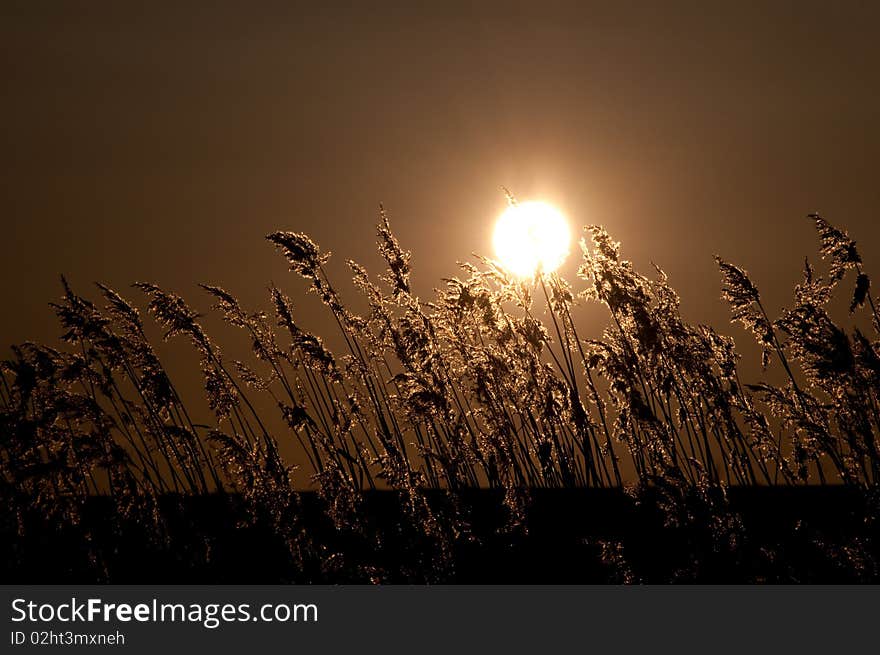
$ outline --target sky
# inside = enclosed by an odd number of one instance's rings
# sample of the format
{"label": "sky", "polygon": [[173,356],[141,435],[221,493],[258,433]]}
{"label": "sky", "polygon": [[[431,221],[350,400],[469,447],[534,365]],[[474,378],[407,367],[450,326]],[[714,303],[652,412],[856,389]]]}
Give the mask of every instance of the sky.
{"label": "sky", "polygon": [[[277,229],[305,231],[334,256],[334,275],[345,278],[344,259],[353,258],[379,272],[373,245],[378,204],[383,203],[401,243],[413,252],[415,290],[424,298],[474,252],[490,254],[493,223],[505,205],[502,184],[523,200],[544,200],[559,206],[575,226],[603,223],[642,272],[655,262],[666,270],[688,317],[737,335],[719,298],[720,280],[711,255],[717,253],[749,269],[773,312],[789,301],[805,255],[814,255],[818,239],[804,215],[817,210],[847,229],[860,244],[869,271],[880,276],[880,190],[879,3],[572,3],[306,3],[194,2],[157,3],[4,1],[0,6],[0,149],[3,256],[0,260],[0,344],[54,340],[61,332],[47,303],[59,297],[61,273],[84,295],[93,295],[91,283],[100,280],[142,302],[129,283],[150,280],[183,295],[202,311],[211,304],[195,285],[205,281],[226,287],[250,307],[268,308],[266,285],[272,280],[297,299],[304,288],[263,237]],[[314,305],[302,300],[303,323],[323,326]],[[576,256],[562,270],[573,278]]]}

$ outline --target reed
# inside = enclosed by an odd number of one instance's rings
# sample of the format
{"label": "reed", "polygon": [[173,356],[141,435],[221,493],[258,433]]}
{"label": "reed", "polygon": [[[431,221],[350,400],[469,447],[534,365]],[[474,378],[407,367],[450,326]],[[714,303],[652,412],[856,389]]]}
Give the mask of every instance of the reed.
{"label": "reed", "polygon": [[[317,490],[325,516],[365,552],[382,547],[365,510],[365,492],[383,488],[395,492],[406,527],[424,554],[423,579],[442,579],[454,565],[455,548],[470,538],[466,493],[474,489],[495,489],[503,499],[508,532],[525,531],[531,492],[544,489],[606,488],[661,495],[670,521],[697,521],[715,545],[735,543],[742,529],[726,500],[729,486],[845,485],[872,501],[880,472],[880,319],[855,241],[820,216],[812,214],[827,272],[820,277],[808,261],[790,307],[775,318],[768,315],[757,286],[742,268],[716,257],[732,319],[751,331],[762,351],[764,371],[780,370],[784,382],[742,381],[736,342],[708,326],[689,324],[680,314],[678,296],[659,267],[649,277],[638,273],[603,227],[587,226],[576,285],[555,274],[539,274],[531,281],[515,280],[488,258],[465,264],[428,302],[416,297],[410,282],[412,255],[400,246],[382,209],[376,239],[387,270],[375,277],[353,260],[347,263],[367,311],[354,313],[326,271],[327,255],[303,233],[276,232],[267,237],[333,318],[345,351],[336,353],[298,324],[296,305],[280,288],[270,287],[268,311],[249,311],[218,285],[200,285],[224,320],[242,331],[252,348],[249,361],[229,360],[182,297],[145,282],[133,286],[147,298],[146,313],[165,331],[164,339],[187,339],[198,354],[210,424],[194,422],[197,401],[184,402],[148,338],[140,309],[113,289],[97,285],[103,306],[76,294],[62,278],[63,296],[52,306],[65,332],[60,347],[27,343],[14,347],[0,375],[0,478],[5,506],[20,526],[34,515],[54,526],[77,525],[88,498],[107,495],[120,519],[137,521],[159,543],[166,533],[157,499],[170,495],[232,494],[245,500],[251,522],[266,526],[282,540],[303,580],[321,580],[344,553],[329,553],[302,521],[301,491]],[[579,302],[604,306],[609,320],[603,333],[586,335],[573,318]],[[842,288],[851,297],[850,316],[835,320],[829,305]],[[369,580],[382,580],[380,570],[367,562],[357,570]],[[606,544],[605,551],[620,560],[620,547]],[[432,501],[439,490],[449,502]],[[257,408],[276,407],[274,416]]]}

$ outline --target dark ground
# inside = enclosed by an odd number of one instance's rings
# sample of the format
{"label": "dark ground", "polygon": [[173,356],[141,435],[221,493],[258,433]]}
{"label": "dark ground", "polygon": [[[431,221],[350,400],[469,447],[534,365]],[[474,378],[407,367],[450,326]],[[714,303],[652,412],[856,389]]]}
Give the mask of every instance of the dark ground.
{"label": "dark ground", "polygon": [[[4,583],[91,583],[95,582],[173,584],[213,583],[356,582],[543,583],[698,582],[838,583],[876,581],[876,528],[867,520],[864,496],[843,487],[731,488],[729,512],[720,512],[699,501],[680,504],[670,511],[658,493],[650,493],[637,502],[623,492],[612,490],[533,490],[525,531],[505,529],[507,515],[494,491],[475,491],[462,497],[473,539],[460,539],[444,565],[434,544],[402,516],[400,501],[394,492],[368,492],[363,509],[366,527],[362,535],[339,533],[323,513],[317,496],[302,493],[300,519],[312,541],[323,545],[325,553],[342,553],[332,574],[300,571],[276,532],[252,517],[239,496],[162,497],[160,507],[168,532],[160,543],[135,522],[118,520],[108,499],[95,498],[86,506],[80,524],[59,529],[57,523],[31,516],[19,537],[14,524],[6,523],[0,560]],[[449,509],[447,496],[438,493],[431,502],[441,512]]]}

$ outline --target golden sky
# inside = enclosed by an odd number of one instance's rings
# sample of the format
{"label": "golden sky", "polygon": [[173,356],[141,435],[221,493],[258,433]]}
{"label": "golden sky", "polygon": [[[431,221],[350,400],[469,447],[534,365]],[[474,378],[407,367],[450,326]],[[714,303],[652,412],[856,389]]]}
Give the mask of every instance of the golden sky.
{"label": "golden sky", "polygon": [[262,236],[278,228],[307,231],[341,263],[349,256],[377,269],[372,246],[377,204],[383,201],[402,244],[413,251],[414,284],[423,297],[473,251],[490,254],[493,222],[506,203],[500,184],[521,198],[552,201],[576,224],[603,223],[642,270],[654,260],[668,271],[689,316],[731,332],[712,256],[716,252],[748,268],[775,310],[788,300],[805,255],[816,252],[816,236],[804,216],[817,209],[851,231],[875,275],[880,248],[878,162],[880,158],[880,50],[876,36],[880,5],[873,3],[702,4],[616,3],[610,6],[444,2],[430,10],[407,3],[267,3],[258,12],[252,3],[65,3],[31,1],[3,3],[0,9],[0,137],[4,255],[0,262],[0,341],[53,340],[60,332],[46,303],[59,295],[61,272],[86,295],[94,279],[122,288],[136,280],[151,280],[183,294],[202,310],[211,304],[194,286],[199,280],[225,286],[249,306],[267,306],[265,286],[272,279],[295,295],[302,287]]}

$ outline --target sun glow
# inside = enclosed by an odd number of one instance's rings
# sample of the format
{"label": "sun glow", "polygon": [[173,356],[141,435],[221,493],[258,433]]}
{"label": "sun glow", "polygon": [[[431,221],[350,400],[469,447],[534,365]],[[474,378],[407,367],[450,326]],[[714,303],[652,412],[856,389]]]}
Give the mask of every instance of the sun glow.
{"label": "sun glow", "polygon": [[521,278],[531,277],[539,272],[552,272],[562,264],[568,255],[571,237],[567,221],[557,209],[543,202],[524,202],[510,205],[501,215],[497,221],[493,237],[493,243],[496,254],[503,266],[511,273]]}

